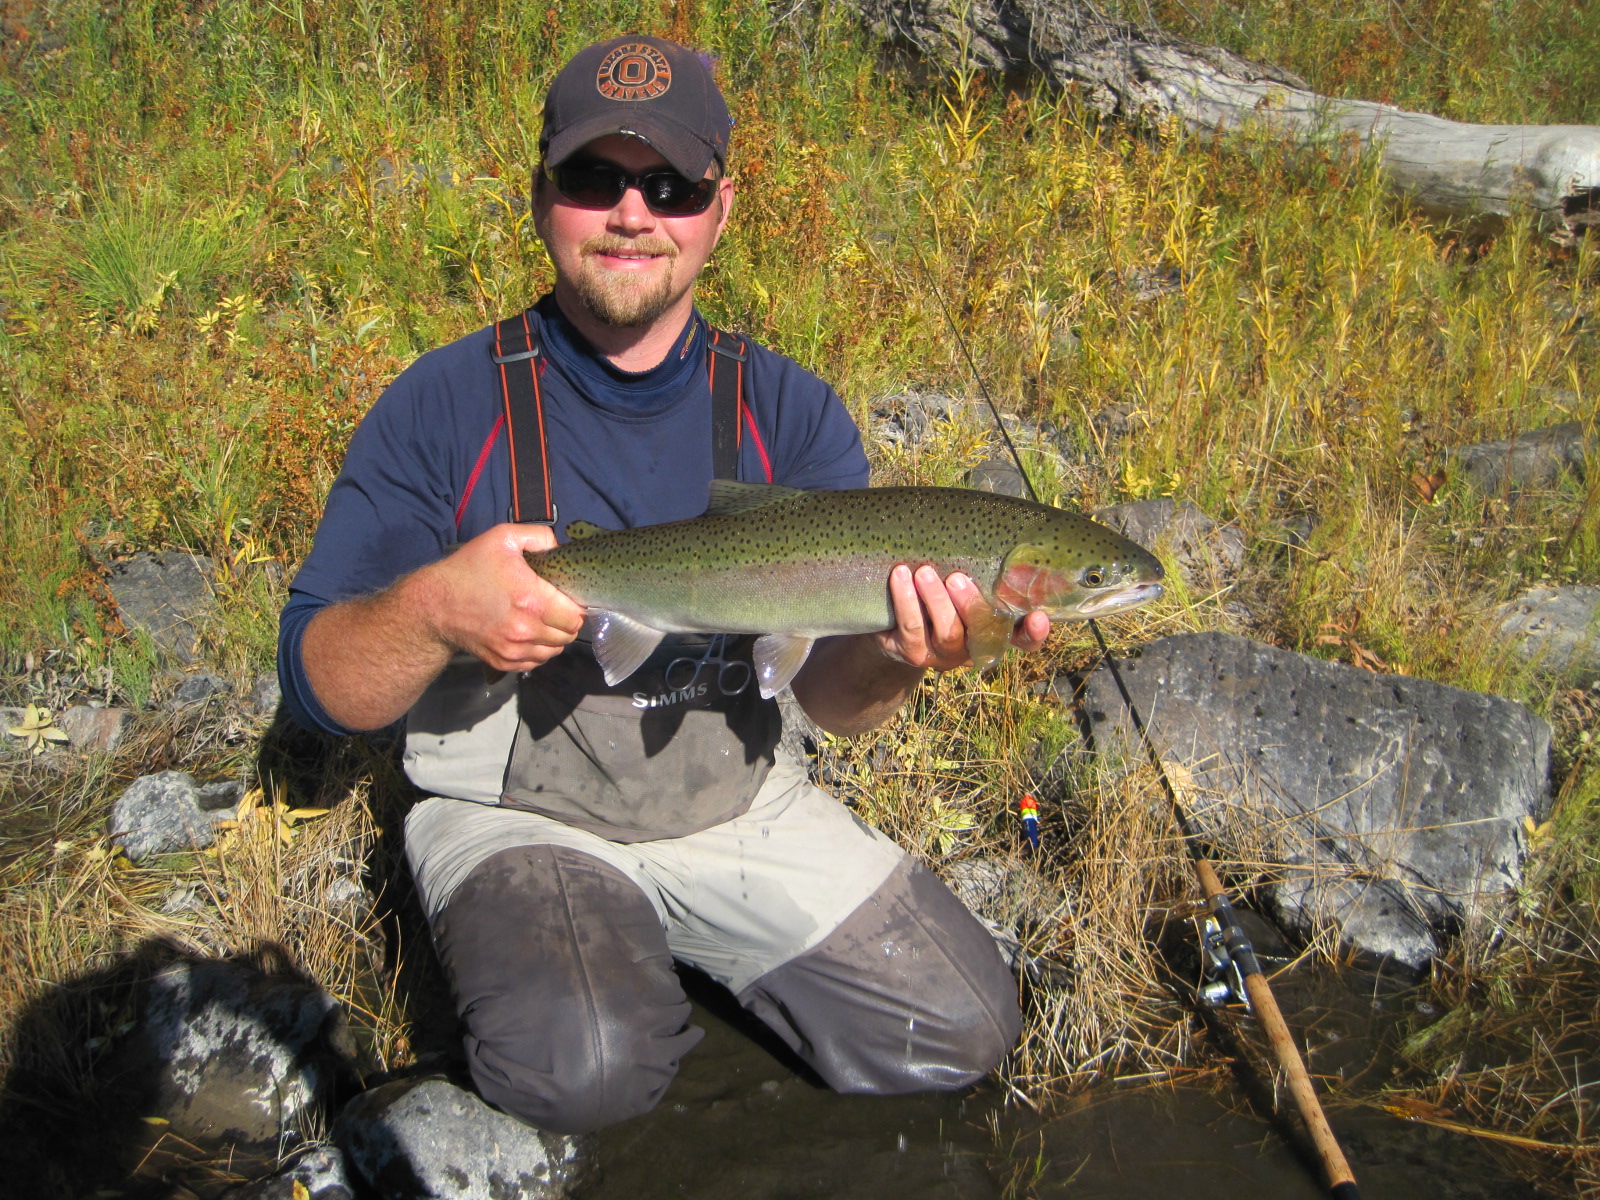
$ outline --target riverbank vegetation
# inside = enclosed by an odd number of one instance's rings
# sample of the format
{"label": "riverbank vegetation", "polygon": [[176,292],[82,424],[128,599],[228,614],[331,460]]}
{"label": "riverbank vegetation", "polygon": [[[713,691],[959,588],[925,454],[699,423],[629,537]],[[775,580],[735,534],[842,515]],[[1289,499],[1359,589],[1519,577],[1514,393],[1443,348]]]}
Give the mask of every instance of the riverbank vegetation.
{"label": "riverbank vegetation", "polygon": [[[122,629],[105,587],[107,564],[141,550],[183,548],[212,559],[221,616],[203,632],[203,660],[239,681],[272,668],[276,615],[353,427],[387,381],[420,352],[530,303],[551,279],[525,208],[544,88],[558,63],[598,35],[638,28],[711,50],[735,111],[736,217],[704,281],[705,313],[787,352],[834,383],[864,425],[887,394],[975,391],[944,311],[948,306],[998,402],[1062,451],[1035,459],[1047,500],[1078,509],[1166,494],[1244,529],[1250,566],[1226,593],[1173,593],[1118,626],[1124,643],[1185,629],[1229,629],[1312,654],[1513,697],[1553,723],[1556,803],[1507,924],[1468,933],[1433,979],[1447,1016],[1411,1037],[1403,1093],[1418,1113],[1553,1147],[1516,1150],[1525,1169],[1574,1192],[1600,1188],[1593,1081],[1582,1077],[1600,1039],[1600,692],[1531,668],[1494,639],[1494,608],[1534,583],[1600,583],[1600,469],[1535,492],[1483,496],[1448,474],[1446,449],[1596,415],[1600,256],[1594,237],[1561,246],[1524,221],[1486,232],[1435,227],[1393,203],[1369,162],[1342,152],[1290,153],[1267,137],[1211,145],[1174,131],[1097,124],[1072,101],[965,72],[937,76],[870,43],[837,6],[791,6],[782,17],[754,2],[526,4],[521,0],[337,0],[326,4],[133,1],[0,8],[0,391],[0,703],[58,709],[88,697],[143,707],[171,689],[149,641]],[[321,772],[260,770],[263,803],[333,808],[329,819],[247,821],[213,857],[131,869],[103,840],[108,800],[143,770],[257,773],[258,725],[169,717],[151,721],[113,759],[0,761],[0,1065],[53,1085],[55,1105],[92,1084],[92,1032],[112,1021],[90,993],[38,1023],[40,998],[155,936],[216,953],[274,943],[351,1004],[379,1069],[405,1066],[413,1052],[401,956],[428,952],[297,900],[317,862],[362,860],[405,799],[388,755],[365,747],[328,752]],[[1042,954],[1101,964],[1093,987],[1043,995],[1007,1082],[1031,1103],[1105,1076],[1176,1070],[1190,1036],[1144,943],[1144,915],[1185,895],[1188,881],[1169,828],[1130,829],[1130,782],[1065,777],[1066,714],[1039,699],[1052,672],[1092,660],[1089,635],[1069,627],[1042,660],[934,685],[888,738],[823,751],[869,815],[948,872],[979,844],[1009,855],[1018,793],[1048,785],[1054,860],[1026,901]],[[1326,23],[1314,11],[1261,2],[1157,6],[1170,28],[1293,68],[1328,94],[1353,93],[1483,122],[1600,122],[1600,65],[1565,5],[1383,3]],[[878,448],[880,482],[957,482],[994,444],[975,416],[939,424],[920,447]],[[161,911],[179,875],[214,903]]]}

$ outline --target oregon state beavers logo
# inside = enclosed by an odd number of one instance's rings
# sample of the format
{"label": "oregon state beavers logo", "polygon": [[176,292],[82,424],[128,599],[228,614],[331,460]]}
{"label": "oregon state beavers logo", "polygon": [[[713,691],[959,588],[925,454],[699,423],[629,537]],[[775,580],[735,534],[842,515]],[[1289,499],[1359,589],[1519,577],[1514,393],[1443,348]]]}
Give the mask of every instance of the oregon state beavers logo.
{"label": "oregon state beavers logo", "polygon": [[668,61],[659,50],[645,43],[629,43],[617,47],[606,56],[597,71],[596,80],[597,91],[610,100],[631,101],[656,99],[671,87],[672,72]]}

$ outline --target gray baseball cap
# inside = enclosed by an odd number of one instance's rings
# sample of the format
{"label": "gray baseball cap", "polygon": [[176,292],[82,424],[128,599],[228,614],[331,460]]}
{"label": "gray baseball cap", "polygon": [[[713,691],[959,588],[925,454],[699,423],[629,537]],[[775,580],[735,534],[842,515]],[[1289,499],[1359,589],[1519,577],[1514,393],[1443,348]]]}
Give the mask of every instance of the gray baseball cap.
{"label": "gray baseball cap", "polygon": [[592,45],[578,52],[557,74],[547,93],[539,150],[546,165],[557,166],[588,142],[609,134],[628,134],[647,142],[687,179],[702,179],[714,158],[726,167],[731,116],[704,56],[667,39],[628,35]]}

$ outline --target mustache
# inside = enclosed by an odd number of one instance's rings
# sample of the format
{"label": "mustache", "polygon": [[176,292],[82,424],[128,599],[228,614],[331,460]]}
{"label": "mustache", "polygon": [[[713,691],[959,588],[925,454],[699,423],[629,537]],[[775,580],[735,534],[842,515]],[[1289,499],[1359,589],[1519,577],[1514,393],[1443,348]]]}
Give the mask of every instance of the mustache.
{"label": "mustache", "polygon": [[649,236],[629,239],[615,234],[599,234],[585,240],[580,247],[583,254],[621,254],[630,253],[660,255],[673,259],[677,258],[678,250],[675,244],[664,238]]}

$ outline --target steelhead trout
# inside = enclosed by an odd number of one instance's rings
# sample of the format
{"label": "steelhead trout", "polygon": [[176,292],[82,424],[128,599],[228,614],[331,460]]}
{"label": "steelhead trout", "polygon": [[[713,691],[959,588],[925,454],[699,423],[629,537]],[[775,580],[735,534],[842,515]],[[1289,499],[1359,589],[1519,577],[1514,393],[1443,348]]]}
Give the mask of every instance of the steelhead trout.
{"label": "steelhead trout", "polygon": [[1161,595],[1162,566],[1150,552],[1086,517],[1018,498],[958,488],[894,487],[819,492],[720,480],[712,482],[709,507],[703,517],[612,532],[578,520],[567,525],[568,543],[526,556],[531,569],[589,610],[596,657],[612,686],[638,669],[667,633],[758,634],[754,658],[762,696],[772,697],[794,677],[818,637],[889,630],[895,625],[887,578],[895,564],[933,564],[943,578],[956,570],[969,575],[993,609],[969,629],[969,652],[979,666],[991,665],[1004,651],[1016,619],[1041,609],[1053,620],[1082,619],[1126,610]]}

